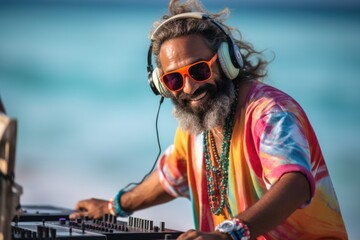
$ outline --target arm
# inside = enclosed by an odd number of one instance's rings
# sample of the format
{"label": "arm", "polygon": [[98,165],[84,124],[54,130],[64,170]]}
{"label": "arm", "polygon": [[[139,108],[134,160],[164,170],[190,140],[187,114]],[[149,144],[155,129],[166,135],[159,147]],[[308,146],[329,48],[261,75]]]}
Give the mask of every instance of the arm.
{"label": "arm", "polygon": [[[130,191],[125,193],[121,197],[121,205],[123,209],[127,212],[131,212],[149,207],[170,201],[170,200],[175,199],[163,190],[157,172],[155,171],[142,183]],[[84,200],[78,202],[75,208],[76,212],[72,213],[69,217],[72,219],[84,217],[95,218],[99,218],[106,214],[110,214],[108,207],[108,200],[98,199],[92,198]]]}
{"label": "arm", "polygon": [[120,198],[122,208],[127,212],[131,212],[149,207],[167,202],[174,199],[174,198],[165,191],[161,185],[157,171],[155,171],[141,184],[136,187],[130,191],[122,195],[121,200]]}
{"label": "arm", "polygon": [[258,236],[267,232],[275,227],[288,217],[297,209],[308,200],[310,199],[310,188],[308,180],[302,173],[296,172],[291,172],[283,175],[263,197],[251,207],[236,216],[236,217],[246,222],[250,229],[252,238]]}
{"label": "arm", "polygon": [[[293,213],[298,208],[310,198],[310,189],[308,181],[302,173],[296,172],[291,172],[283,175],[263,197],[251,207],[234,217],[244,221],[250,229],[251,239],[256,239],[256,237],[265,233],[274,228]],[[178,240],[200,239],[209,240],[228,240],[232,239],[229,235],[215,231],[211,233],[207,233],[194,230],[190,230],[179,236]]]}
{"label": "arm", "polygon": [[[310,126],[306,125],[306,118],[300,106],[288,99],[288,103],[283,100],[279,100],[275,105],[269,104],[266,108],[272,108],[265,115],[261,107],[258,115],[254,115],[253,118],[258,120],[252,131],[253,136],[258,140],[254,140],[258,145],[258,152],[262,167],[263,174],[271,185],[271,187],[263,197],[246,210],[236,216],[249,225],[252,238],[265,233],[279,225],[296,210],[311,199],[312,191],[315,187],[313,177],[311,173],[311,166],[310,143],[308,137],[307,130]],[[273,174],[274,169],[278,169],[282,165],[288,164],[294,166],[293,170],[288,170],[283,172],[281,176],[277,174]],[[287,109],[293,109],[289,112]]]}

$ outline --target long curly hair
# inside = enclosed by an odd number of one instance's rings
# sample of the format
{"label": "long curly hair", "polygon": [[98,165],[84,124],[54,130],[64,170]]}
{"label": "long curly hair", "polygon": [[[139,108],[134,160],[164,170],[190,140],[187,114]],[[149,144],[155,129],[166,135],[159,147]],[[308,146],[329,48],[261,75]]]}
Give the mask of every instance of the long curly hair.
{"label": "long curly hair", "polygon": [[[158,26],[167,19],[175,15],[188,12],[201,12],[206,14],[217,21],[227,32],[233,39],[240,49],[244,63],[244,67],[236,80],[244,80],[255,79],[262,80],[266,75],[266,67],[268,63],[265,59],[261,52],[256,51],[250,43],[243,41],[239,30],[235,28],[227,26],[224,22],[230,16],[230,10],[226,8],[217,13],[212,13],[206,10],[198,0],[187,0],[183,3],[179,0],[170,0],[169,7],[169,14],[164,14],[159,21],[154,22],[153,28],[150,33],[152,36],[157,26]],[[167,40],[190,34],[199,34],[203,36],[211,49],[216,52],[222,42],[226,41],[226,36],[219,28],[209,21],[193,18],[187,18],[185,19],[178,19],[164,25],[155,32],[157,33],[153,36],[152,51],[155,56],[157,66],[161,68],[161,65],[158,57],[161,45]]]}

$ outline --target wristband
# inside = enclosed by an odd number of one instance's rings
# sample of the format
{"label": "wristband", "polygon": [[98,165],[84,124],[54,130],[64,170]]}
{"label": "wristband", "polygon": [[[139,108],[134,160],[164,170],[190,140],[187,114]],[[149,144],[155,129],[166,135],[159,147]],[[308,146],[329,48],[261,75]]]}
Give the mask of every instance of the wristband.
{"label": "wristband", "polygon": [[236,226],[236,230],[234,231],[236,235],[237,235],[239,240],[249,240],[250,238],[250,231],[248,227],[242,220],[235,218],[231,219],[234,221]]}
{"label": "wristband", "polygon": [[115,212],[113,202],[113,198],[111,198],[108,202],[108,209],[110,213],[110,214],[115,216],[116,215]]}
{"label": "wristband", "polygon": [[233,240],[249,240],[250,238],[250,231],[248,227],[244,222],[239,219],[235,218],[234,218],[230,220],[226,220],[217,225],[215,229],[216,230],[226,234],[230,235]]}
{"label": "wristband", "polygon": [[131,215],[133,213],[131,212],[127,212],[123,210],[121,206],[120,201],[122,194],[126,193],[126,191],[122,189],[115,195],[113,199],[110,199],[109,204],[108,202],[108,207],[111,214],[116,216],[123,217],[127,217]]}

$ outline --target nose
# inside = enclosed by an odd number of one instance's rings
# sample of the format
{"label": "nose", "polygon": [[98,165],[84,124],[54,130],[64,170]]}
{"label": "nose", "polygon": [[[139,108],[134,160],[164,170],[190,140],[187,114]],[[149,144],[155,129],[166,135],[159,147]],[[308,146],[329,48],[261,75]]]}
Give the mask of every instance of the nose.
{"label": "nose", "polygon": [[183,90],[181,90],[185,93],[190,95],[194,93],[198,88],[200,83],[192,80],[188,75],[184,75],[185,80],[185,84]]}

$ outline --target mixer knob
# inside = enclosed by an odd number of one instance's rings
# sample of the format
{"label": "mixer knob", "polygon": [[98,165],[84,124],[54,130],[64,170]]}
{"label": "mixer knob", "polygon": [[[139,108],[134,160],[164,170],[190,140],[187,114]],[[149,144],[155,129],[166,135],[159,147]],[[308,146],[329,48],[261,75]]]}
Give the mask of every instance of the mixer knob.
{"label": "mixer knob", "polygon": [[54,228],[50,228],[50,234],[52,239],[55,239],[56,237],[56,229]]}
{"label": "mixer knob", "polygon": [[86,232],[85,231],[85,224],[84,220],[81,224],[82,233]]}
{"label": "mixer knob", "polygon": [[39,225],[37,227],[37,235],[39,239],[40,237],[40,240],[43,236],[43,226]]}
{"label": "mixer knob", "polygon": [[66,223],[66,219],[64,218],[59,218],[59,221],[60,225],[65,225]]}
{"label": "mixer knob", "polygon": [[140,219],[140,226],[138,226],[142,229],[146,228],[145,227],[145,219]]}
{"label": "mixer knob", "polygon": [[27,233],[27,239],[31,239],[32,238],[32,234],[36,234],[37,233],[30,231],[32,230],[28,230]]}
{"label": "mixer knob", "polygon": [[160,222],[160,231],[165,231],[165,222]]}
{"label": "mixer knob", "polygon": [[107,222],[109,218],[110,215],[108,214],[104,214],[103,217],[103,222]]}
{"label": "mixer knob", "polygon": [[25,231],[21,230],[20,232],[21,238],[23,238],[24,240],[25,236]]}
{"label": "mixer knob", "polygon": [[128,220],[128,224],[129,226],[133,226],[134,218],[130,216],[129,216]]}
{"label": "mixer knob", "polygon": [[152,231],[154,227],[153,222],[154,221],[149,221],[148,230]]}
{"label": "mixer knob", "polygon": [[111,214],[109,214],[108,217],[108,219],[107,219],[109,223],[112,223],[113,219],[113,215]]}
{"label": "mixer knob", "polygon": [[43,231],[45,234],[45,238],[48,239],[49,237],[50,229],[48,227],[44,227],[43,230]]}

